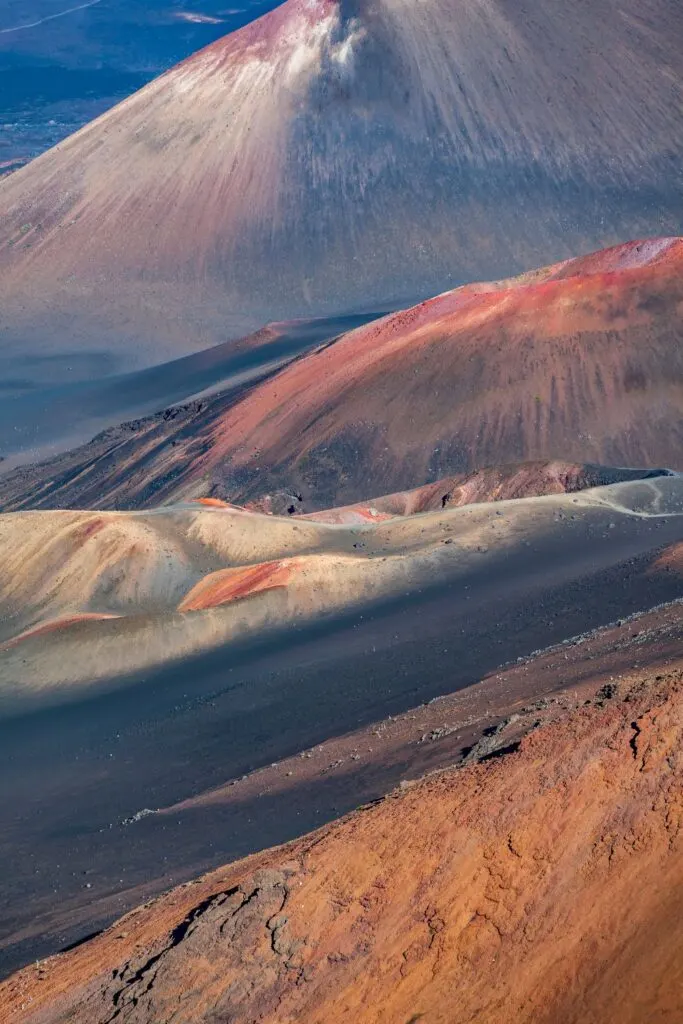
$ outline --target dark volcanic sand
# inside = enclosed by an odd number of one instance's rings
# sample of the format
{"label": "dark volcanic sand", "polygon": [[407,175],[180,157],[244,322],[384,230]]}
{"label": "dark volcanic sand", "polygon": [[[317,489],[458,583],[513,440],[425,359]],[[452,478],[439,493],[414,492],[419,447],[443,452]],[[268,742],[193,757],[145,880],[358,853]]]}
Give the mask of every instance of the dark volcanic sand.
{"label": "dark volcanic sand", "polygon": [[456,586],[445,586],[345,619],[294,632],[259,649],[219,652],[133,681],[129,689],[66,708],[16,718],[0,726],[0,767],[7,794],[0,810],[0,873],[11,880],[0,906],[2,972],[54,951],[96,930],[145,897],[209,867],[297,835],[380,793],[412,771],[409,756],[368,774],[350,771],[340,783],[333,771],[305,780],[284,796],[275,793],[171,815],[153,816],[125,827],[120,823],[143,809],[166,807],[305,749],[473,683],[502,664],[569,637],[681,596],[682,583],[677,571],[651,571],[655,551],[682,538],[682,518],[641,519],[616,517],[607,509],[597,526],[568,520],[553,539],[501,557]]}

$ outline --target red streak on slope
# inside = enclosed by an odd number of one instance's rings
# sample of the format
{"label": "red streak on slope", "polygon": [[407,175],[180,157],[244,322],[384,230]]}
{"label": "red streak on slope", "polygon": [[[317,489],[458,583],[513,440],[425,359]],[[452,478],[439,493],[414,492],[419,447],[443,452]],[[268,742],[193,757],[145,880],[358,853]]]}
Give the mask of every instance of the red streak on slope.
{"label": "red streak on slope", "polygon": [[104,613],[80,613],[69,616],[61,617],[38,625],[27,630],[5,642],[0,649],[7,650],[12,648],[25,640],[63,630],[71,626],[82,622],[107,620],[120,618],[120,615]]}
{"label": "red streak on slope", "polygon": [[261,563],[257,565],[220,570],[205,577],[194,586],[178,606],[178,611],[182,612],[204,610],[236,601],[258,593],[286,587],[297,564],[296,560],[281,560]]}
{"label": "red streak on slope", "polygon": [[218,498],[206,497],[193,499],[194,503],[208,507],[242,511],[249,511],[240,506],[223,500]]}

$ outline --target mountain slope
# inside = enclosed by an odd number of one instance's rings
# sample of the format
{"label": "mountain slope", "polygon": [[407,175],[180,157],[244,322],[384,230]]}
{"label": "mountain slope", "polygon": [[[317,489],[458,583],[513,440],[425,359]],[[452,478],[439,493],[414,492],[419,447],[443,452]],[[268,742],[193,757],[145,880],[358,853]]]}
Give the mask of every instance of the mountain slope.
{"label": "mountain slope", "polygon": [[334,312],[414,299],[464,281],[509,273],[628,237],[676,231],[683,208],[678,169],[683,148],[683,126],[677,113],[683,101],[683,14],[675,0],[607,0],[559,6],[531,0],[515,5],[506,0],[426,0],[292,0],[195,55],[0,184],[0,294],[4,354],[31,351],[42,358],[83,350],[114,359],[114,370],[197,348],[276,318]]}

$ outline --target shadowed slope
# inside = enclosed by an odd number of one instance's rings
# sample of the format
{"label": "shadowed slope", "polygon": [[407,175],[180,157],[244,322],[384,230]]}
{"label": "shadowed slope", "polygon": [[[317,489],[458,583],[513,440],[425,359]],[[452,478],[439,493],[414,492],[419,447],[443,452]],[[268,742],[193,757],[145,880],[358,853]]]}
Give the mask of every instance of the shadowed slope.
{"label": "shadowed slope", "polygon": [[[301,353],[310,350],[371,319],[369,315],[272,323],[247,336],[222,343],[184,357],[143,369],[92,380],[75,380],[79,373],[66,372],[63,379],[52,364],[43,365],[30,358],[20,357],[12,362],[12,374],[0,380],[0,460],[3,470],[62,452],[92,438],[96,433],[129,417],[144,417],[163,409],[162,413],[147,420],[136,419],[106,432],[120,450],[128,431],[142,435],[155,425],[166,429],[183,420],[188,411],[167,406],[201,396],[205,400],[192,403],[194,411],[205,409],[207,393],[220,391],[223,410],[251,385],[271,374]],[[111,491],[115,481],[110,477],[108,485]]]}
{"label": "shadowed slope", "polygon": [[495,0],[427,0],[290,0],[269,14],[201,51],[29,165],[0,181],[0,297],[5,355],[30,351],[41,357],[76,352],[107,357],[116,371],[198,348],[275,318],[360,309],[418,297],[467,280],[504,274],[632,236],[676,231],[683,207],[677,170],[683,150],[682,86],[683,16],[676,0],[603,0],[571,5]]}

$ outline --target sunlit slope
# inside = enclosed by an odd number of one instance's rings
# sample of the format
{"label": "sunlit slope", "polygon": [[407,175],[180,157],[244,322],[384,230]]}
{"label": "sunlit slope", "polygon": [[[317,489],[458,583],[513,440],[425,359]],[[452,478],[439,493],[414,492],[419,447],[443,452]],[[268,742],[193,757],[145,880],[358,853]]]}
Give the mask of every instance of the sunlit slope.
{"label": "sunlit slope", "polygon": [[[669,523],[669,535],[678,540],[677,522],[683,523],[683,477],[669,476],[520,500],[447,507],[417,515],[368,514],[363,523],[355,517],[329,515],[330,522],[264,515],[235,508],[185,505],[144,513],[58,512],[16,513],[0,517],[0,705],[7,710],[25,702],[60,701],[147,669],[220,648],[227,668],[231,662],[231,645],[265,640],[279,632],[333,620],[392,600],[421,602],[420,595],[436,586],[465,586],[503,560],[523,558],[515,572],[547,575],[549,585],[561,565],[590,573],[597,553],[618,565],[625,551],[655,558],[664,537],[656,527],[661,516]],[[653,572],[670,572],[666,564],[658,565]]]}

